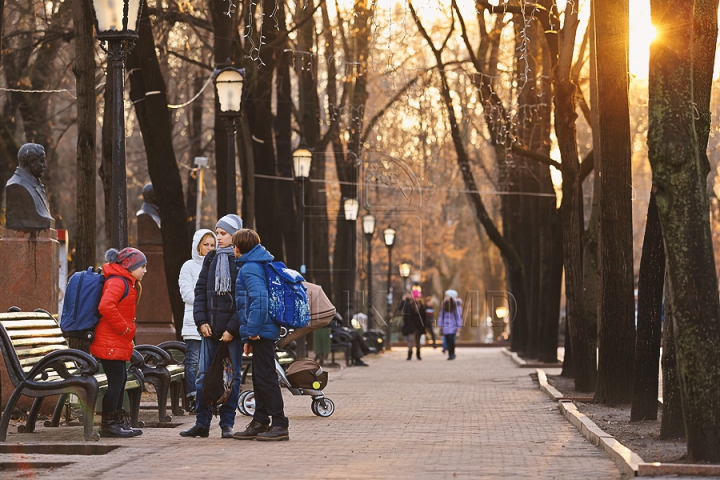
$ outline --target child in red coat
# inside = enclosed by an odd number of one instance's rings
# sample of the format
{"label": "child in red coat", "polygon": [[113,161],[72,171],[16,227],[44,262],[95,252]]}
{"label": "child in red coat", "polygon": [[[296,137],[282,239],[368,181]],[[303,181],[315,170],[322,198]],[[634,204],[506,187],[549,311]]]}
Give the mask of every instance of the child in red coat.
{"label": "child in red coat", "polygon": [[124,389],[127,378],[126,362],[130,360],[133,352],[133,339],[136,331],[135,316],[137,305],[142,289],[140,282],[145,274],[147,259],[142,252],[134,248],[126,248],[119,251],[112,249],[108,250],[105,255],[107,262],[103,267],[103,273],[106,279],[98,309],[101,316],[95,330],[95,337],[90,347],[90,352],[101,361],[109,385],[102,401],[102,420],[100,432],[102,436],[113,437],[130,437],[142,434],[142,430],[131,428],[127,422],[123,406]]}

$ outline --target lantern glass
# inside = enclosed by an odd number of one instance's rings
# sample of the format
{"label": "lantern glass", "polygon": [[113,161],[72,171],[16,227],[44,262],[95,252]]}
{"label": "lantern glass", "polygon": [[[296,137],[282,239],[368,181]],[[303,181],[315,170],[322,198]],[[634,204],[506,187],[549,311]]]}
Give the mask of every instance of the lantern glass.
{"label": "lantern glass", "polygon": [[[97,24],[97,33],[101,34],[112,31],[117,32],[137,31],[142,4],[141,0],[97,0],[93,2],[93,7]],[[128,16],[124,19],[124,9],[127,2],[128,8]]]}
{"label": "lantern glass", "polygon": [[503,319],[507,316],[509,312],[507,307],[503,306],[500,306],[495,309],[495,313],[496,315],[499,319]]}
{"label": "lantern glass", "polygon": [[305,148],[297,148],[293,153],[293,163],[294,173],[296,178],[308,178],[310,174],[310,170],[312,159],[312,152]]}
{"label": "lantern glass", "polygon": [[359,203],[357,199],[349,198],[344,201],[344,211],[345,219],[349,221],[356,221],[359,209]]}
{"label": "lantern glass", "polygon": [[240,112],[241,108],[242,92],[244,79],[241,72],[236,69],[227,69],[220,72],[215,79],[217,94],[221,112],[227,113]]}
{"label": "lantern glass", "polygon": [[421,276],[420,273],[413,273],[411,276],[411,280],[413,284],[419,284],[421,280]]}
{"label": "lantern glass", "polygon": [[363,226],[363,231],[365,235],[373,235],[375,230],[375,219],[374,215],[369,214],[364,216],[362,220]]}
{"label": "lantern glass", "polygon": [[396,230],[390,227],[387,227],[383,232],[384,239],[386,246],[391,247],[394,245],[395,238],[396,234]]}
{"label": "lantern glass", "polygon": [[403,263],[399,265],[399,272],[401,277],[404,278],[408,278],[410,275],[411,269],[411,265],[407,263]]}

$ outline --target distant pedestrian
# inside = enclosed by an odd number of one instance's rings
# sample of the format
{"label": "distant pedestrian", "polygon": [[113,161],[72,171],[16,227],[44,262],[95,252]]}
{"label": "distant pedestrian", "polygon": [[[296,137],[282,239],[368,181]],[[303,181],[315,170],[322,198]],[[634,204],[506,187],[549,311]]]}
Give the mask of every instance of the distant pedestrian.
{"label": "distant pedestrian", "polygon": [[184,263],[181,269],[178,282],[181,295],[185,304],[185,309],[183,321],[182,337],[186,344],[186,348],[184,364],[185,368],[185,378],[186,407],[189,412],[194,412],[196,404],[196,383],[201,340],[200,334],[194,320],[193,309],[195,297],[195,287],[205,257],[210,251],[215,249],[217,240],[215,234],[210,229],[201,229],[194,233],[191,252],[192,258]]}
{"label": "distant pedestrian", "polygon": [[444,298],[441,310],[439,315],[437,324],[442,330],[448,354],[447,360],[455,360],[456,336],[457,332],[462,326],[462,307],[449,295]]}
{"label": "distant pedestrian", "polygon": [[416,356],[418,360],[422,360],[420,351],[421,343],[421,337],[425,332],[427,323],[425,308],[422,301],[422,293],[418,290],[413,290],[412,293],[406,293],[403,297],[398,307],[403,315],[402,333],[406,339],[408,347],[408,353],[407,360],[412,360],[413,344],[416,348]]}
{"label": "distant pedestrian", "polygon": [[102,401],[102,418],[100,432],[103,437],[131,437],[141,435],[143,430],[132,428],[123,409],[124,391],[127,378],[126,362],[131,359],[133,351],[133,340],[136,330],[135,317],[137,306],[142,290],[141,281],[146,271],[147,259],[142,252],[134,248],[125,248],[119,251],[111,248],[104,254],[107,262],[102,268],[105,281],[98,309],[100,318],[95,329],[95,337],[90,347],[90,353],[99,359],[107,379],[108,386]]}
{"label": "distant pedestrian", "polygon": [[233,384],[230,398],[219,407],[221,438],[232,438],[241,380],[242,353],[242,343],[239,329],[240,325],[235,306],[235,283],[237,272],[232,245],[232,234],[242,228],[242,220],[238,215],[230,214],[221,218],[216,225],[217,249],[209,252],[205,257],[195,288],[195,299],[193,309],[194,321],[202,336],[196,385],[196,416],[195,425],[179,433],[184,437],[208,437],[212,416],[212,409],[203,398],[202,389],[205,376],[213,360],[221,341],[228,345],[230,357],[233,367]]}
{"label": "distant pedestrian", "polygon": [[437,342],[434,330],[435,308],[435,301],[432,296],[427,296],[425,299],[426,325],[427,332],[426,339],[428,335],[432,339],[432,343],[433,349],[437,348]]}
{"label": "distant pedestrian", "polygon": [[284,413],[284,404],[278,381],[275,365],[275,344],[280,334],[280,328],[270,316],[268,307],[269,293],[267,278],[263,264],[273,261],[274,257],[261,245],[260,237],[254,230],[244,229],[233,234],[233,246],[239,272],[236,281],[236,301],[240,323],[240,330],[246,355],[252,353],[252,377],[255,401],[255,410],[253,418],[244,431],[235,433],[234,438],[243,440],[274,441],[289,440],[288,419]]}

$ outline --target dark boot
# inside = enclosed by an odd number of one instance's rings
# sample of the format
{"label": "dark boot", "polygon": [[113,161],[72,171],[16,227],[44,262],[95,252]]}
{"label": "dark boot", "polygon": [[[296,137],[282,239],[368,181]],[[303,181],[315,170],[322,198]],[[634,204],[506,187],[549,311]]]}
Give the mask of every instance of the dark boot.
{"label": "dark boot", "polygon": [[408,361],[412,359],[412,350],[414,349],[410,348],[408,351],[407,361],[408,359]]}
{"label": "dark boot", "polygon": [[245,430],[241,432],[234,433],[233,438],[241,440],[254,440],[258,434],[263,433],[268,431],[270,427],[269,425],[265,425],[253,420],[247,425]]}
{"label": "dark boot", "polygon": [[100,429],[100,435],[103,437],[108,437],[127,438],[135,436],[132,431],[124,429],[122,425],[117,423],[115,410],[108,412],[102,412],[102,419]]}
{"label": "dark boot", "polygon": [[420,349],[418,348],[417,347],[416,354],[417,360],[422,360],[420,353]]}
{"label": "dark boot", "polygon": [[180,436],[187,437],[196,437],[207,438],[209,435],[209,428],[202,427],[196,424],[188,429],[184,430],[180,432]]}
{"label": "dark boot", "polygon": [[289,440],[288,428],[281,427],[277,426],[272,426],[265,432],[257,434],[256,439],[259,441],[278,441]]}
{"label": "dark boot", "polygon": [[117,424],[122,426],[126,430],[132,431],[133,436],[138,436],[142,435],[143,431],[139,428],[133,428],[130,424],[129,418],[128,414],[124,411],[125,410],[121,408],[115,411],[116,419]]}

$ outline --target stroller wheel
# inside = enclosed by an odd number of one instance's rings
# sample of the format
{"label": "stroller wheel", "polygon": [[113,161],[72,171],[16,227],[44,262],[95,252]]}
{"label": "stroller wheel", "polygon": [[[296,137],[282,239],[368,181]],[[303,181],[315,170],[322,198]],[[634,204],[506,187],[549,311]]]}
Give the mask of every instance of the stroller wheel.
{"label": "stroller wheel", "polygon": [[242,409],[244,409],[240,412],[247,416],[253,416],[255,411],[255,404],[254,391],[248,390],[243,397],[239,399],[239,409],[242,404]]}
{"label": "stroller wheel", "polygon": [[312,406],[313,413],[319,416],[323,417],[327,417],[331,416],[334,412],[335,407],[333,402],[328,398],[323,398],[314,400]]}
{"label": "stroller wheel", "polygon": [[247,416],[248,415],[247,411],[245,407],[244,400],[247,395],[247,394],[251,392],[250,390],[245,390],[240,393],[238,401],[238,411],[242,414]]}

